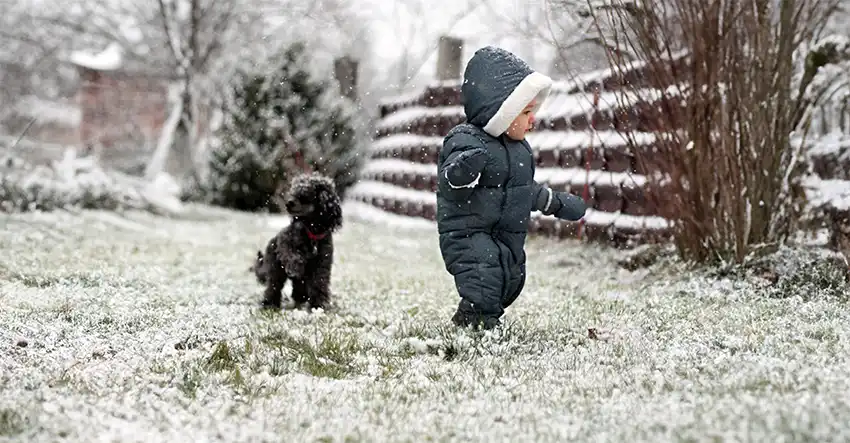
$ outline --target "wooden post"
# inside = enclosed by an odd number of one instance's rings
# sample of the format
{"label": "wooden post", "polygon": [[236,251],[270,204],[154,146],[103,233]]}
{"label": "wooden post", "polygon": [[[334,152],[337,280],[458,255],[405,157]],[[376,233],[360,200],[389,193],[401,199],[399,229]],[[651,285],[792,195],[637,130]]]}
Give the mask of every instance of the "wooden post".
{"label": "wooden post", "polygon": [[463,52],[463,40],[454,37],[446,36],[439,37],[437,68],[437,79],[441,81],[461,79],[461,68]]}
{"label": "wooden post", "polygon": [[358,61],[348,56],[344,56],[334,60],[334,75],[339,83],[340,90],[340,94],[354,101],[357,101],[358,95],[357,87],[358,79]]}

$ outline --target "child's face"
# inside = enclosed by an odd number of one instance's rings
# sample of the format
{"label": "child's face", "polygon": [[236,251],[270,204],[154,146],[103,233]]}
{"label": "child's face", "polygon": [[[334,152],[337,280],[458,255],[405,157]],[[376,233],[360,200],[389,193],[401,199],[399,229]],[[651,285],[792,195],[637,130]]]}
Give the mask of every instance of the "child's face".
{"label": "child's face", "polygon": [[534,117],[532,110],[536,104],[537,100],[535,99],[528,103],[521,113],[516,117],[506,131],[506,135],[510,138],[518,141],[523,140],[528,132],[532,129],[534,121]]}

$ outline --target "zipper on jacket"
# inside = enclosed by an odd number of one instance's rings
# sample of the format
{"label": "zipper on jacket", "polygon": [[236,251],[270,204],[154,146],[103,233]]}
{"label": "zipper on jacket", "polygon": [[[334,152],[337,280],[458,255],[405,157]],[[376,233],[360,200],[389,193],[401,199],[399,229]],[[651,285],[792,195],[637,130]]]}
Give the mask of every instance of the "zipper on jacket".
{"label": "zipper on jacket", "polygon": [[[510,153],[510,149],[504,135],[499,139],[504,148],[506,153],[507,167],[507,176],[504,188],[501,207],[502,214],[504,213],[507,197],[508,185],[511,177],[512,171],[512,162]],[[501,222],[501,215],[500,220]]]}

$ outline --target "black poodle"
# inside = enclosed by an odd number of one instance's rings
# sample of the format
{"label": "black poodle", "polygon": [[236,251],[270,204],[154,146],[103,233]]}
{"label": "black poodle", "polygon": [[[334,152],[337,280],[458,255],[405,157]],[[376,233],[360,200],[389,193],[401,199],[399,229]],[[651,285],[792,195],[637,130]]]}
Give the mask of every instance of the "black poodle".
{"label": "black poodle", "polygon": [[260,283],[266,286],[262,303],[263,308],[282,308],[282,290],[288,278],[292,283],[292,298],[298,308],[307,302],[310,308],[327,308],[331,299],[330,284],[333,255],[332,233],[342,226],[342,215],[341,204],[333,182],[327,177],[315,173],[302,175],[295,178],[285,198],[285,208],[292,217],[291,223],[268,242],[265,252],[258,251],[252,270]]}

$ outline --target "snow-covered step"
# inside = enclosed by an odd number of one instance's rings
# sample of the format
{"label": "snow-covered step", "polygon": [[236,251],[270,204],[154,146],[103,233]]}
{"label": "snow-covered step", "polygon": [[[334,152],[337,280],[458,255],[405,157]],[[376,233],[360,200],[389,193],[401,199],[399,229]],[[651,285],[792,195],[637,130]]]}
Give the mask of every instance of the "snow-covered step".
{"label": "snow-covered step", "polygon": [[[348,190],[348,196],[354,200],[369,203],[394,213],[434,219],[436,215],[436,193],[410,189],[390,184],[368,180],[362,180]],[[631,236],[644,234],[659,235],[670,226],[665,219],[655,216],[640,216],[589,209],[584,219],[588,229],[601,230],[607,235],[614,235],[618,233]],[[539,213],[532,213],[532,232],[550,235],[560,235],[571,229],[575,229],[577,223],[560,221],[550,216],[544,216]]]}
{"label": "snow-covered step", "polygon": [[[628,118],[624,120],[620,110],[634,108],[637,104],[646,107],[681,95],[681,88],[677,85],[663,90],[649,88],[630,91],[605,92],[600,94],[598,104],[594,106],[592,95],[587,93],[573,94],[552,94],[545,100],[536,116],[540,123],[541,128],[554,128],[564,126],[563,130],[567,129],[582,130],[589,128],[590,124],[589,115],[596,115],[597,129],[608,130],[638,123],[643,117],[632,112],[624,113]],[[375,126],[379,137],[396,133],[412,133],[429,136],[445,135],[451,127],[465,120],[463,107],[459,105],[429,107],[419,105],[400,109],[382,118]]]}
{"label": "snow-covered step", "polygon": [[[594,185],[620,187],[624,186],[631,187],[643,187],[646,183],[646,177],[638,174],[593,170],[588,171],[583,168],[565,168],[537,167],[535,171],[535,181],[555,185],[566,185],[575,186],[587,184]],[[437,166],[433,164],[427,164],[392,158],[386,159],[372,159],[365,164],[362,173],[374,175],[379,174],[420,175],[430,178],[437,175]]]}
{"label": "snow-covered step", "polygon": [[[614,131],[570,131],[541,130],[532,132],[527,135],[527,139],[533,150],[538,151],[580,150],[592,145],[598,148],[620,148],[629,146],[629,141],[622,132]],[[378,138],[372,143],[371,148],[372,152],[399,151],[406,148],[431,149],[439,149],[442,145],[444,136],[429,136],[405,133],[403,134],[393,134]],[[631,137],[638,146],[649,146],[655,141],[655,135],[651,133],[634,132]]]}
{"label": "snow-covered step", "polygon": [[841,210],[850,209],[850,180],[830,179],[825,179],[815,176],[809,176],[804,179],[803,183],[810,206],[816,208],[829,206]]}
{"label": "snow-covered step", "polygon": [[[623,134],[616,131],[562,131],[544,130],[530,133],[527,138],[534,152],[536,161],[539,167],[584,167],[588,148],[592,148],[591,157],[591,169],[598,169],[616,172],[630,172],[639,170],[642,165],[635,162],[631,147]],[[419,163],[436,164],[444,137],[412,134],[392,134],[378,138],[373,142],[370,157],[374,159],[386,159],[407,160]],[[655,136],[650,133],[635,132],[632,136],[632,142],[641,149],[649,149],[655,141]]]}
{"label": "snow-covered step", "polygon": [[[647,179],[641,175],[594,170],[589,171],[579,168],[536,168],[535,178],[538,182],[548,185],[554,190],[571,192],[577,195],[584,195],[586,187],[590,204],[604,211],[627,213],[633,215],[651,215],[653,211],[650,204],[643,196],[642,189]],[[437,166],[396,159],[374,159],[366,163],[360,175],[361,179],[390,184],[402,188],[420,191],[437,192]]]}
{"label": "snow-covered step", "polygon": [[[646,73],[647,69],[653,69],[645,61],[635,61],[627,62],[616,68],[605,68],[583,73],[566,80],[555,80],[552,85],[550,95],[567,95],[589,93],[599,87],[604,93],[623,89],[624,83],[632,87],[646,82],[653,77]],[[431,82],[421,89],[407,92],[382,99],[379,103],[382,116],[406,107],[425,105],[429,102],[436,102],[445,105],[460,105],[459,90],[463,79]],[[671,64],[681,66],[681,62],[686,61],[687,54],[684,50],[673,54]],[[446,103],[452,100],[457,100],[457,102]]]}
{"label": "snow-covered step", "polygon": [[813,172],[823,179],[832,180],[850,180],[850,137],[842,134],[832,134],[817,140],[809,150],[808,155],[812,163]]}

